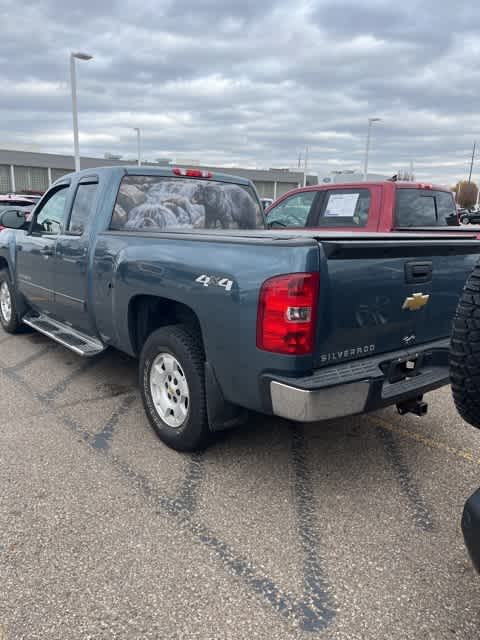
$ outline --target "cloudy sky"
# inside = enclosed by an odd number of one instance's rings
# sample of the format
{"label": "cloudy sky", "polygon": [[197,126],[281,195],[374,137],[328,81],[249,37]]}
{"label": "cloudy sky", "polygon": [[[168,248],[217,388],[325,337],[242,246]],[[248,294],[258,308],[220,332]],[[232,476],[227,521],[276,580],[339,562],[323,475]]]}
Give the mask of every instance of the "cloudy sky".
{"label": "cloudy sky", "polygon": [[309,145],[311,169],[317,172],[359,168],[363,160],[367,117],[376,115],[383,120],[374,126],[370,170],[390,174],[414,161],[417,178],[449,183],[466,175],[473,140],[480,142],[480,11],[477,0],[446,2],[427,0],[396,2],[380,0],[257,0],[69,0],[0,0],[2,35],[0,41],[0,147],[71,153],[73,143],[69,78],[69,51],[80,50],[94,55],[93,61],[77,63],[79,93],[81,153],[100,156],[107,152],[135,158],[136,142],[132,127],[141,127],[146,160],[162,157],[198,160],[209,164],[266,167],[297,166],[299,154]]}

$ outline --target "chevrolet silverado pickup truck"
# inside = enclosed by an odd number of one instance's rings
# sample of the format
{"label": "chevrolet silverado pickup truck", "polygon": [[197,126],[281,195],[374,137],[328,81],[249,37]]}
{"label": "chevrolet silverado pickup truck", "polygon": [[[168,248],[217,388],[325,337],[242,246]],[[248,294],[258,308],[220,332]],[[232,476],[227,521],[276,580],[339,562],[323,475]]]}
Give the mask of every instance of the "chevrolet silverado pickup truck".
{"label": "chevrolet silverado pickup truck", "polygon": [[[410,232],[419,230],[461,232],[469,231],[459,225],[459,219],[453,195],[447,188],[423,183],[397,182],[387,180],[382,182],[366,182],[347,184],[324,184],[292,190],[273,203],[267,210],[267,220],[269,228],[311,228],[325,230],[336,230],[358,232]],[[478,231],[470,231],[471,236],[477,235]]]}
{"label": "chevrolet silverado pickup truck", "polygon": [[358,414],[396,403],[400,412],[424,413],[426,406],[422,399],[423,393],[448,383],[448,353],[451,322],[462,286],[478,259],[480,243],[468,237],[394,234],[266,230],[259,198],[249,180],[192,169],[129,167],[110,167],[82,171],[60,178],[41,199],[28,222],[21,211],[6,211],[0,218],[5,229],[0,234],[0,322],[7,332],[15,333],[26,324],[82,356],[94,356],[110,346],[139,358],[139,384],[145,410],[153,429],[165,443],[178,450],[191,450],[206,446],[213,432],[240,424],[250,409],[304,423]]}

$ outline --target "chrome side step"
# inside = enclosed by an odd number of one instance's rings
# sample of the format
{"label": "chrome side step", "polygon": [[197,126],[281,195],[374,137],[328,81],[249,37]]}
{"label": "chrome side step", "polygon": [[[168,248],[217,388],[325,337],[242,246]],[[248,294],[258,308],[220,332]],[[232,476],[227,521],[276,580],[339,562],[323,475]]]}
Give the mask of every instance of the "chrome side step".
{"label": "chrome side step", "polygon": [[99,341],[78,331],[67,325],[54,320],[46,315],[36,315],[32,313],[28,313],[22,319],[25,324],[50,338],[79,355],[85,357],[92,357],[104,351],[108,347]]}

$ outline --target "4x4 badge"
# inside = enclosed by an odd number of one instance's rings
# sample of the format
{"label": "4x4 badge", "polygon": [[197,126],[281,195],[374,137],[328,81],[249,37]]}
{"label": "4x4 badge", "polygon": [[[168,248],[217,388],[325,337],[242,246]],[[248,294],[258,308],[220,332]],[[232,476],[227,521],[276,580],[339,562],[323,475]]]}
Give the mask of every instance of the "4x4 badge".
{"label": "4x4 badge", "polygon": [[401,309],[413,311],[416,311],[424,307],[428,303],[430,296],[429,294],[418,293],[414,293],[413,295],[406,298]]}

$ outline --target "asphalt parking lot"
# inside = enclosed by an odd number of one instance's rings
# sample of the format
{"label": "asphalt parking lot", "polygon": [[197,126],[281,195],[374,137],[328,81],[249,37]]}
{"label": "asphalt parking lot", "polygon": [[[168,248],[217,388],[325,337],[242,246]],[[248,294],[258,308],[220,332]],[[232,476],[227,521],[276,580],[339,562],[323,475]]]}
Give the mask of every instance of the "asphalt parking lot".
{"label": "asphalt parking lot", "polygon": [[256,415],[244,429],[226,434],[203,455],[181,455],[166,448],[153,434],[144,416],[136,386],[136,362],[112,350],[93,360],[83,360],[35,333],[12,337],[0,332],[0,640],[143,638],[228,639],[280,639],[303,638],[347,639],[478,638],[480,626],[480,579],[472,570],[461,540],[459,520],[464,499],[480,484],[480,433],[463,423],[455,413],[448,388],[429,395],[430,413],[424,418],[400,417],[391,409],[367,416],[302,427]]}

